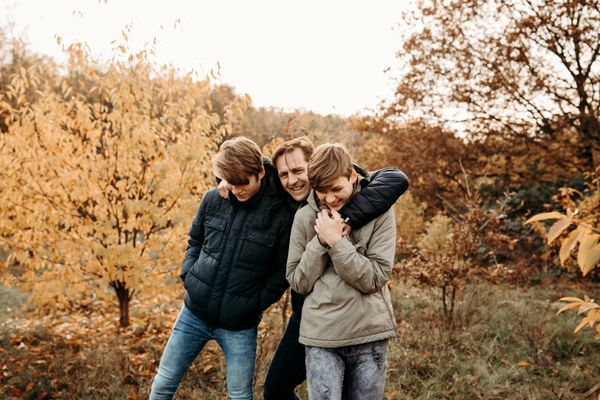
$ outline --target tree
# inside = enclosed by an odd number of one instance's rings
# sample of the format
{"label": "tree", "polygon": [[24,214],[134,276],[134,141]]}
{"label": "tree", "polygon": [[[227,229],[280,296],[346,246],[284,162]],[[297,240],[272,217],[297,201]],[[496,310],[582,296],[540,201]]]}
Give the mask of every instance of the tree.
{"label": "tree", "polygon": [[[81,44],[69,46],[70,55],[68,74],[48,83],[38,79],[36,68],[22,69],[11,77],[11,83],[0,92],[0,107],[8,112],[8,132],[0,136],[0,239],[11,251],[11,264],[22,268],[19,277],[3,273],[3,282],[17,285],[32,292],[31,299],[38,303],[68,303],[93,293],[104,293],[109,286],[118,297],[121,327],[129,324],[129,303],[135,293],[164,284],[164,276],[177,274],[186,241],[186,234],[202,194],[213,181],[210,162],[218,141],[228,129],[215,114],[210,114],[204,109],[211,91],[207,80],[194,80],[192,75],[180,76],[170,67],[157,68],[147,61],[144,52],[130,55],[121,47],[123,61],[116,60],[102,68],[93,63]],[[41,96],[33,101],[22,94],[32,89]],[[231,107],[230,118],[243,109],[241,105]]]}
{"label": "tree", "polygon": [[355,128],[367,138],[366,144],[362,146],[359,161],[371,170],[391,165],[397,166],[403,170],[411,180],[411,192],[421,202],[425,201],[434,213],[444,208],[447,202],[467,192],[463,178],[463,168],[469,171],[483,171],[479,159],[484,149],[476,144],[467,143],[449,131],[438,126],[430,126],[421,121],[413,121],[397,126],[386,120],[364,117],[354,121]]}
{"label": "tree", "polygon": [[424,233],[413,247],[412,254],[397,265],[398,269],[414,280],[417,284],[440,290],[444,319],[447,324],[452,324],[456,297],[456,293],[470,281],[475,278],[485,279],[493,282],[510,275],[502,263],[508,260],[510,252],[514,249],[515,241],[501,232],[501,222],[504,204],[497,208],[487,210],[481,207],[479,196],[468,189],[468,182],[465,178],[468,191],[463,204],[464,212],[451,218],[439,213],[428,223]]}
{"label": "tree", "polygon": [[383,108],[384,117],[392,119],[434,118],[443,123],[459,123],[454,128],[463,129],[471,138],[484,137],[500,133],[509,137],[522,137],[532,141],[545,137],[553,138],[558,132],[570,131],[579,145],[579,155],[588,161],[588,171],[600,165],[600,76],[600,0],[575,1],[571,0],[430,0],[421,2],[418,10],[404,14],[402,25],[409,29],[398,55],[404,67],[397,86],[395,100]]}
{"label": "tree", "polygon": [[[18,38],[12,37],[4,30],[0,27],[0,91],[5,91],[10,84],[14,76],[20,72],[32,68],[36,68],[36,78],[41,81],[49,81],[56,78],[57,72],[57,67],[51,59],[45,56],[29,52],[24,42]],[[5,106],[0,109],[0,134],[6,132],[8,128],[7,124],[9,115]],[[21,95],[27,97],[29,102],[39,97],[40,94],[31,89],[30,90],[21,92]],[[16,97],[11,100],[7,99],[11,106],[15,106]],[[42,85],[42,82],[37,83]]]}

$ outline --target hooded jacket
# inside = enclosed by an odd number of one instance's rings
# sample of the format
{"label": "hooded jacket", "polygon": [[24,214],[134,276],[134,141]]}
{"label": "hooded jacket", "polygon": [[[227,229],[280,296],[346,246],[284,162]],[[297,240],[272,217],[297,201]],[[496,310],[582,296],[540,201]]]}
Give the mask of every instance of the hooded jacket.
{"label": "hooded jacket", "polygon": [[[373,219],[379,216],[392,207],[397,200],[409,187],[409,181],[406,175],[400,170],[396,168],[385,168],[369,173],[358,165],[354,165],[354,168],[361,177],[366,178],[359,181],[360,188],[340,211],[343,218],[348,220],[347,224],[354,229],[359,229]],[[292,311],[300,316],[305,297],[292,290],[291,295]],[[294,212],[307,202],[300,203],[293,200],[290,195],[287,202],[294,202],[291,206]]]}
{"label": "hooded jacket", "polygon": [[[316,216],[320,209],[312,190],[307,204],[296,213],[292,229],[286,276],[293,290],[306,296],[302,310],[299,341],[304,345],[333,348],[372,342],[397,336],[397,330],[389,291],[386,284],[392,272],[396,238],[395,223],[393,211],[389,210],[360,228],[353,230],[332,247],[321,246],[314,230]],[[355,186],[354,195],[361,189],[359,181]]]}

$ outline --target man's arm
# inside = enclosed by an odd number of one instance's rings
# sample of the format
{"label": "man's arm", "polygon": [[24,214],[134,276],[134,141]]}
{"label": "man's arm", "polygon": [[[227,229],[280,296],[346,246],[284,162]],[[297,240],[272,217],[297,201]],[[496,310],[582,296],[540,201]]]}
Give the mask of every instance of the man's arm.
{"label": "man's arm", "polygon": [[179,277],[184,281],[187,274],[194,263],[198,260],[204,238],[204,226],[203,224],[205,215],[206,205],[208,194],[204,196],[204,197],[200,205],[189,232],[188,244],[187,244],[185,256],[182,265],[182,271]]}
{"label": "man's arm", "polygon": [[385,168],[371,173],[366,185],[339,211],[344,219],[348,218],[347,224],[354,229],[359,229],[370,221],[386,212],[409,187],[409,181],[406,175],[400,170],[396,168]]}
{"label": "man's arm", "polygon": [[396,231],[393,210],[389,211],[377,221],[366,249],[364,255],[360,254],[346,235],[329,249],[328,253],[332,260],[334,269],[343,280],[362,293],[367,294],[373,293],[381,289],[388,281],[392,272],[396,240]]}
{"label": "man's arm", "polygon": [[326,248],[320,244],[319,240],[312,227],[304,226],[300,220],[301,214],[299,211],[296,215],[292,229],[287,264],[287,270],[286,277],[292,289],[298,293],[303,294],[307,294],[311,292],[315,283],[323,273],[327,265],[328,258]]}

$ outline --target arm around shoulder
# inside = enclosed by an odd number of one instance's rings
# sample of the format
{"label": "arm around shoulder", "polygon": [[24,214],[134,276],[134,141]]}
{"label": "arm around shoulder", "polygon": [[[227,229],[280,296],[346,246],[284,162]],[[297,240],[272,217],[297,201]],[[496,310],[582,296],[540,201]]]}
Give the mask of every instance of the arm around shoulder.
{"label": "arm around shoulder", "polygon": [[354,229],[359,229],[370,221],[386,212],[409,187],[409,179],[399,168],[382,168],[376,171],[371,174],[364,187],[351,199],[349,203],[340,210],[340,212],[344,218],[348,218],[348,224]]}

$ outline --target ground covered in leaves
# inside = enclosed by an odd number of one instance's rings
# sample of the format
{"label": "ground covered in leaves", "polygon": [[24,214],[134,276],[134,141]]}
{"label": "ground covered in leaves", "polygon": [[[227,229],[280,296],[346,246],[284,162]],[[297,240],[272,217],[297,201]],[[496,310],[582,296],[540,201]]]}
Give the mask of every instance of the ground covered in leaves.
{"label": "ground covered in leaves", "polygon": [[[560,304],[555,301],[564,295],[600,294],[600,290],[591,288],[576,289],[571,286],[518,288],[483,285],[470,286],[461,293],[452,325],[442,319],[438,294],[397,283],[393,290],[396,315],[399,322],[400,338],[391,343],[385,399],[583,399],[598,395],[600,368],[600,342],[593,340],[591,331],[586,329],[574,336],[572,331],[580,319],[573,313],[555,316]],[[24,296],[17,291],[2,289],[0,296],[0,399],[146,399],[161,352],[181,303],[179,299],[158,298],[132,305],[132,323],[128,329],[117,329],[116,305],[98,303],[73,313],[58,313],[42,316],[24,307]],[[187,374],[178,392],[179,399],[222,399],[225,395],[223,356],[213,342],[205,350]],[[283,327],[281,303],[271,310],[261,324],[254,398],[260,399],[265,370]],[[306,398],[305,388],[300,388],[300,394]]]}

